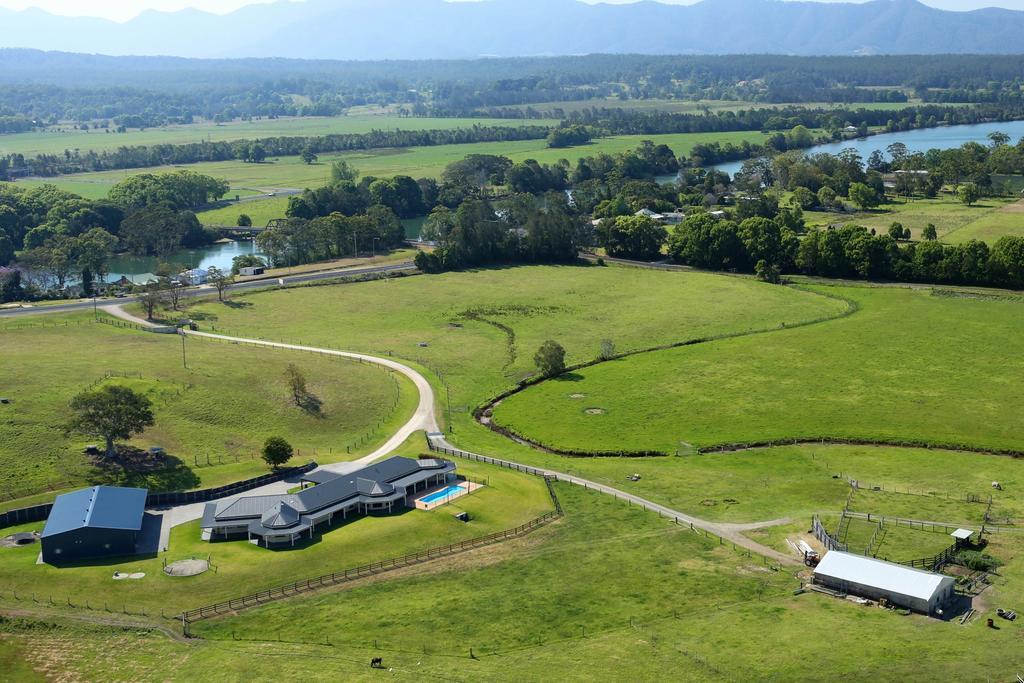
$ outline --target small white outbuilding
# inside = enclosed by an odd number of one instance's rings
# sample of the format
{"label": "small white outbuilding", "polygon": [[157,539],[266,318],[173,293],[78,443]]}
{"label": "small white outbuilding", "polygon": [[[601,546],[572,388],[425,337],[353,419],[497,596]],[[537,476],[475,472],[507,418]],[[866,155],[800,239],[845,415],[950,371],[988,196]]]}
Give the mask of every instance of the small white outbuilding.
{"label": "small white outbuilding", "polygon": [[838,551],[829,551],[814,570],[813,583],[839,592],[875,600],[885,599],[889,604],[932,616],[953,598],[955,581],[951,577],[869,557]]}

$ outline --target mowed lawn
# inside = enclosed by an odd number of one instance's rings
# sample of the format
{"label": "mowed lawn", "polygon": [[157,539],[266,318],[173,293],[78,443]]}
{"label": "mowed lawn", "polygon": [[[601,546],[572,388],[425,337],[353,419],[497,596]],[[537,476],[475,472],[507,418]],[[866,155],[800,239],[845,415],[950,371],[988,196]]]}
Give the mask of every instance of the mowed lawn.
{"label": "mowed lawn", "polygon": [[1024,399],[1024,308],[1022,301],[936,295],[925,289],[854,287],[821,287],[814,290],[846,296],[861,307],[854,315],[816,325],[648,354],[603,364],[534,387],[504,402],[495,412],[495,421],[543,443],[561,448],[600,451],[656,449],[673,453],[684,441],[701,446],[777,439],[839,437],[898,441],[903,440],[1007,449],[1024,449],[1024,418],[1017,408]]}
{"label": "mowed lawn", "polygon": [[[513,528],[554,509],[545,484],[541,478],[460,460],[457,471],[489,484],[447,505],[428,511],[412,509],[389,516],[356,516],[334,528],[326,530],[292,549],[270,550],[250,544],[244,539],[211,543],[201,540],[198,520],[172,529],[168,551],[151,558],[120,558],[59,567],[36,564],[39,545],[0,550],[0,604],[16,605],[11,590],[26,598],[33,594],[67,604],[68,599],[76,605],[138,613],[145,609],[150,616],[166,615],[293,582]],[[163,562],[210,555],[216,569],[192,578],[170,577],[162,572]],[[111,578],[115,571],[147,574],[143,580],[116,581]],[[4,529],[3,534],[42,529],[41,522]],[[455,514],[469,512],[470,522],[458,521]]]}
{"label": "mowed lawn", "polygon": [[463,129],[478,126],[517,127],[525,125],[552,126],[559,122],[554,119],[519,119],[408,117],[384,114],[377,114],[331,117],[289,117],[220,123],[208,122],[141,129],[131,129],[124,134],[99,130],[80,131],[68,125],[32,132],[0,136],[0,155],[20,153],[30,157],[40,154],[63,154],[65,150],[96,151],[112,151],[121,147],[232,141],[294,136],[319,136],[335,134],[360,134],[375,131],[402,130],[406,131]]}
{"label": "mowed lawn", "polygon": [[[442,375],[449,388],[453,411],[459,415],[536,371],[533,356],[543,341],[553,338],[565,347],[569,364],[597,358],[602,339],[610,339],[620,352],[711,335],[748,332],[840,314],[848,308],[845,302],[802,291],[765,285],[749,279],[699,273],[663,273],[638,268],[582,266],[519,267],[386,280],[338,286],[303,287],[234,296],[238,306],[226,307],[211,303],[197,303],[188,311],[203,327],[240,336],[260,336],[395,356],[417,362]],[[499,325],[512,329],[510,337]]]}
{"label": "mowed lawn", "polygon": [[[292,462],[351,458],[345,448],[363,440],[353,453],[362,452],[388,437],[412,412],[418,399],[410,382],[375,366],[309,354],[283,352],[191,339],[185,345],[189,369],[182,368],[182,345],[178,337],[140,332],[92,323],[90,314],[57,318],[10,320],[0,325],[3,361],[0,365],[0,394],[12,401],[0,408],[0,493],[7,495],[52,484],[92,481],[130,481],[164,489],[191,488],[241,479],[268,471],[258,456],[263,441],[270,435],[284,436],[299,450]],[[96,471],[82,451],[84,445],[98,442],[95,437],[64,433],[71,414],[68,403],[78,393],[102,382],[124,384],[152,398],[156,424],[130,442],[141,449],[160,445],[182,465],[142,474],[111,470]],[[309,389],[323,401],[321,415],[307,414],[292,403],[283,372],[292,362],[308,377]],[[221,467],[200,467],[208,458]],[[122,376],[103,380],[107,373]]]}

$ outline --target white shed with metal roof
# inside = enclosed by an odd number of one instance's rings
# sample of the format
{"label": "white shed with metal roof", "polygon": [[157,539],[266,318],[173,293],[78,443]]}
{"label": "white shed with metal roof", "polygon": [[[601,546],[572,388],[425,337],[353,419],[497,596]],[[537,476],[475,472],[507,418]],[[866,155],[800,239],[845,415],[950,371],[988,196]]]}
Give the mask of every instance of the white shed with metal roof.
{"label": "white shed with metal roof", "polygon": [[892,605],[931,615],[948,603],[953,597],[955,580],[951,577],[869,557],[838,551],[829,551],[814,570],[813,583],[847,594],[877,600],[884,599]]}

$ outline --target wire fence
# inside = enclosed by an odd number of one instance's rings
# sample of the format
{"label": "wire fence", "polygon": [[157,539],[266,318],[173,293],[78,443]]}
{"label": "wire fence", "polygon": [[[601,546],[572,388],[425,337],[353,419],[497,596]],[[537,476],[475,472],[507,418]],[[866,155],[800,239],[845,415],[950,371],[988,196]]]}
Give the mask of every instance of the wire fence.
{"label": "wire fence", "polygon": [[[653,511],[658,513],[659,517],[673,521],[677,525],[688,525],[690,531],[707,539],[714,539],[718,541],[719,546],[731,546],[732,550],[749,558],[756,554],[748,548],[742,547],[720,535],[698,526],[677,514],[672,514],[659,506],[652,504],[609,487],[594,485],[584,480],[561,476],[557,473],[470,452],[438,445],[428,435],[426,440],[429,450],[451,456],[484,463],[545,478],[550,488],[552,482],[557,481],[580,486],[587,490],[593,490],[639,508],[643,511]],[[768,561],[768,557],[760,555],[763,565],[773,571],[781,571],[781,565]]]}
{"label": "wire fence", "polygon": [[848,550],[848,546],[840,542],[830,534],[818,516],[814,515],[812,519],[812,533],[819,542],[829,551],[834,550],[844,552]]}
{"label": "wire fence", "polygon": [[197,621],[309,592],[313,590],[345,583],[450,556],[526,535],[560,517],[564,514],[553,488],[549,485],[548,489],[555,508],[517,527],[446,545],[437,546],[426,550],[297,581],[276,587],[183,612],[179,615],[185,634],[188,635],[188,625]]}
{"label": "wire fence", "polygon": [[[675,650],[695,666],[712,674],[718,679],[732,679],[735,664],[720,652],[713,651],[699,652],[700,642],[678,642],[679,633],[674,630],[674,624],[699,620],[705,621],[729,614],[744,607],[763,603],[792,595],[792,589],[776,590],[763,581],[752,596],[733,600],[714,600],[682,608],[664,606],[654,610],[644,610],[642,614],[602,619],[597,623],[563,625],[540,633],[535,632],[506,641],[494,641],[482,646],[463,639],[445,642],[425,637],[418,641],[413,637],[391,639],[369,635],[353,638],[336,638],[325,631],[316,638],[276,630],[260,629],[260,635],[249,635],[237,632],[204,634],[202,639],[217,642],[237,642],[298,645],[313,656],[341,647],[351,650],[369,650],[375,658],[381,654],[410,654],[459,659],[481,659],[487,657],[528,652],[535,649],[574,643],[583,643],[592,638],[622,632],[638,634],[653,648],[673,641]],[[720,658],[714,663],[711,657]]]}

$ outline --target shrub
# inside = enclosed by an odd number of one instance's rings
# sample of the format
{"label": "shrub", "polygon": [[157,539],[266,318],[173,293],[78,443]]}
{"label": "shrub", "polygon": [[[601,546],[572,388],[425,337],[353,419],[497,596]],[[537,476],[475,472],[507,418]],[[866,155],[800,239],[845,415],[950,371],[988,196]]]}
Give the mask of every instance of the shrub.
{"label": "shrub", "polygon": [[956,557],[957,562],[970,569],[980,571],[990,571],[1000,566],[1001,562],[993,557],[980,551],[964,550],[958,553]]}

